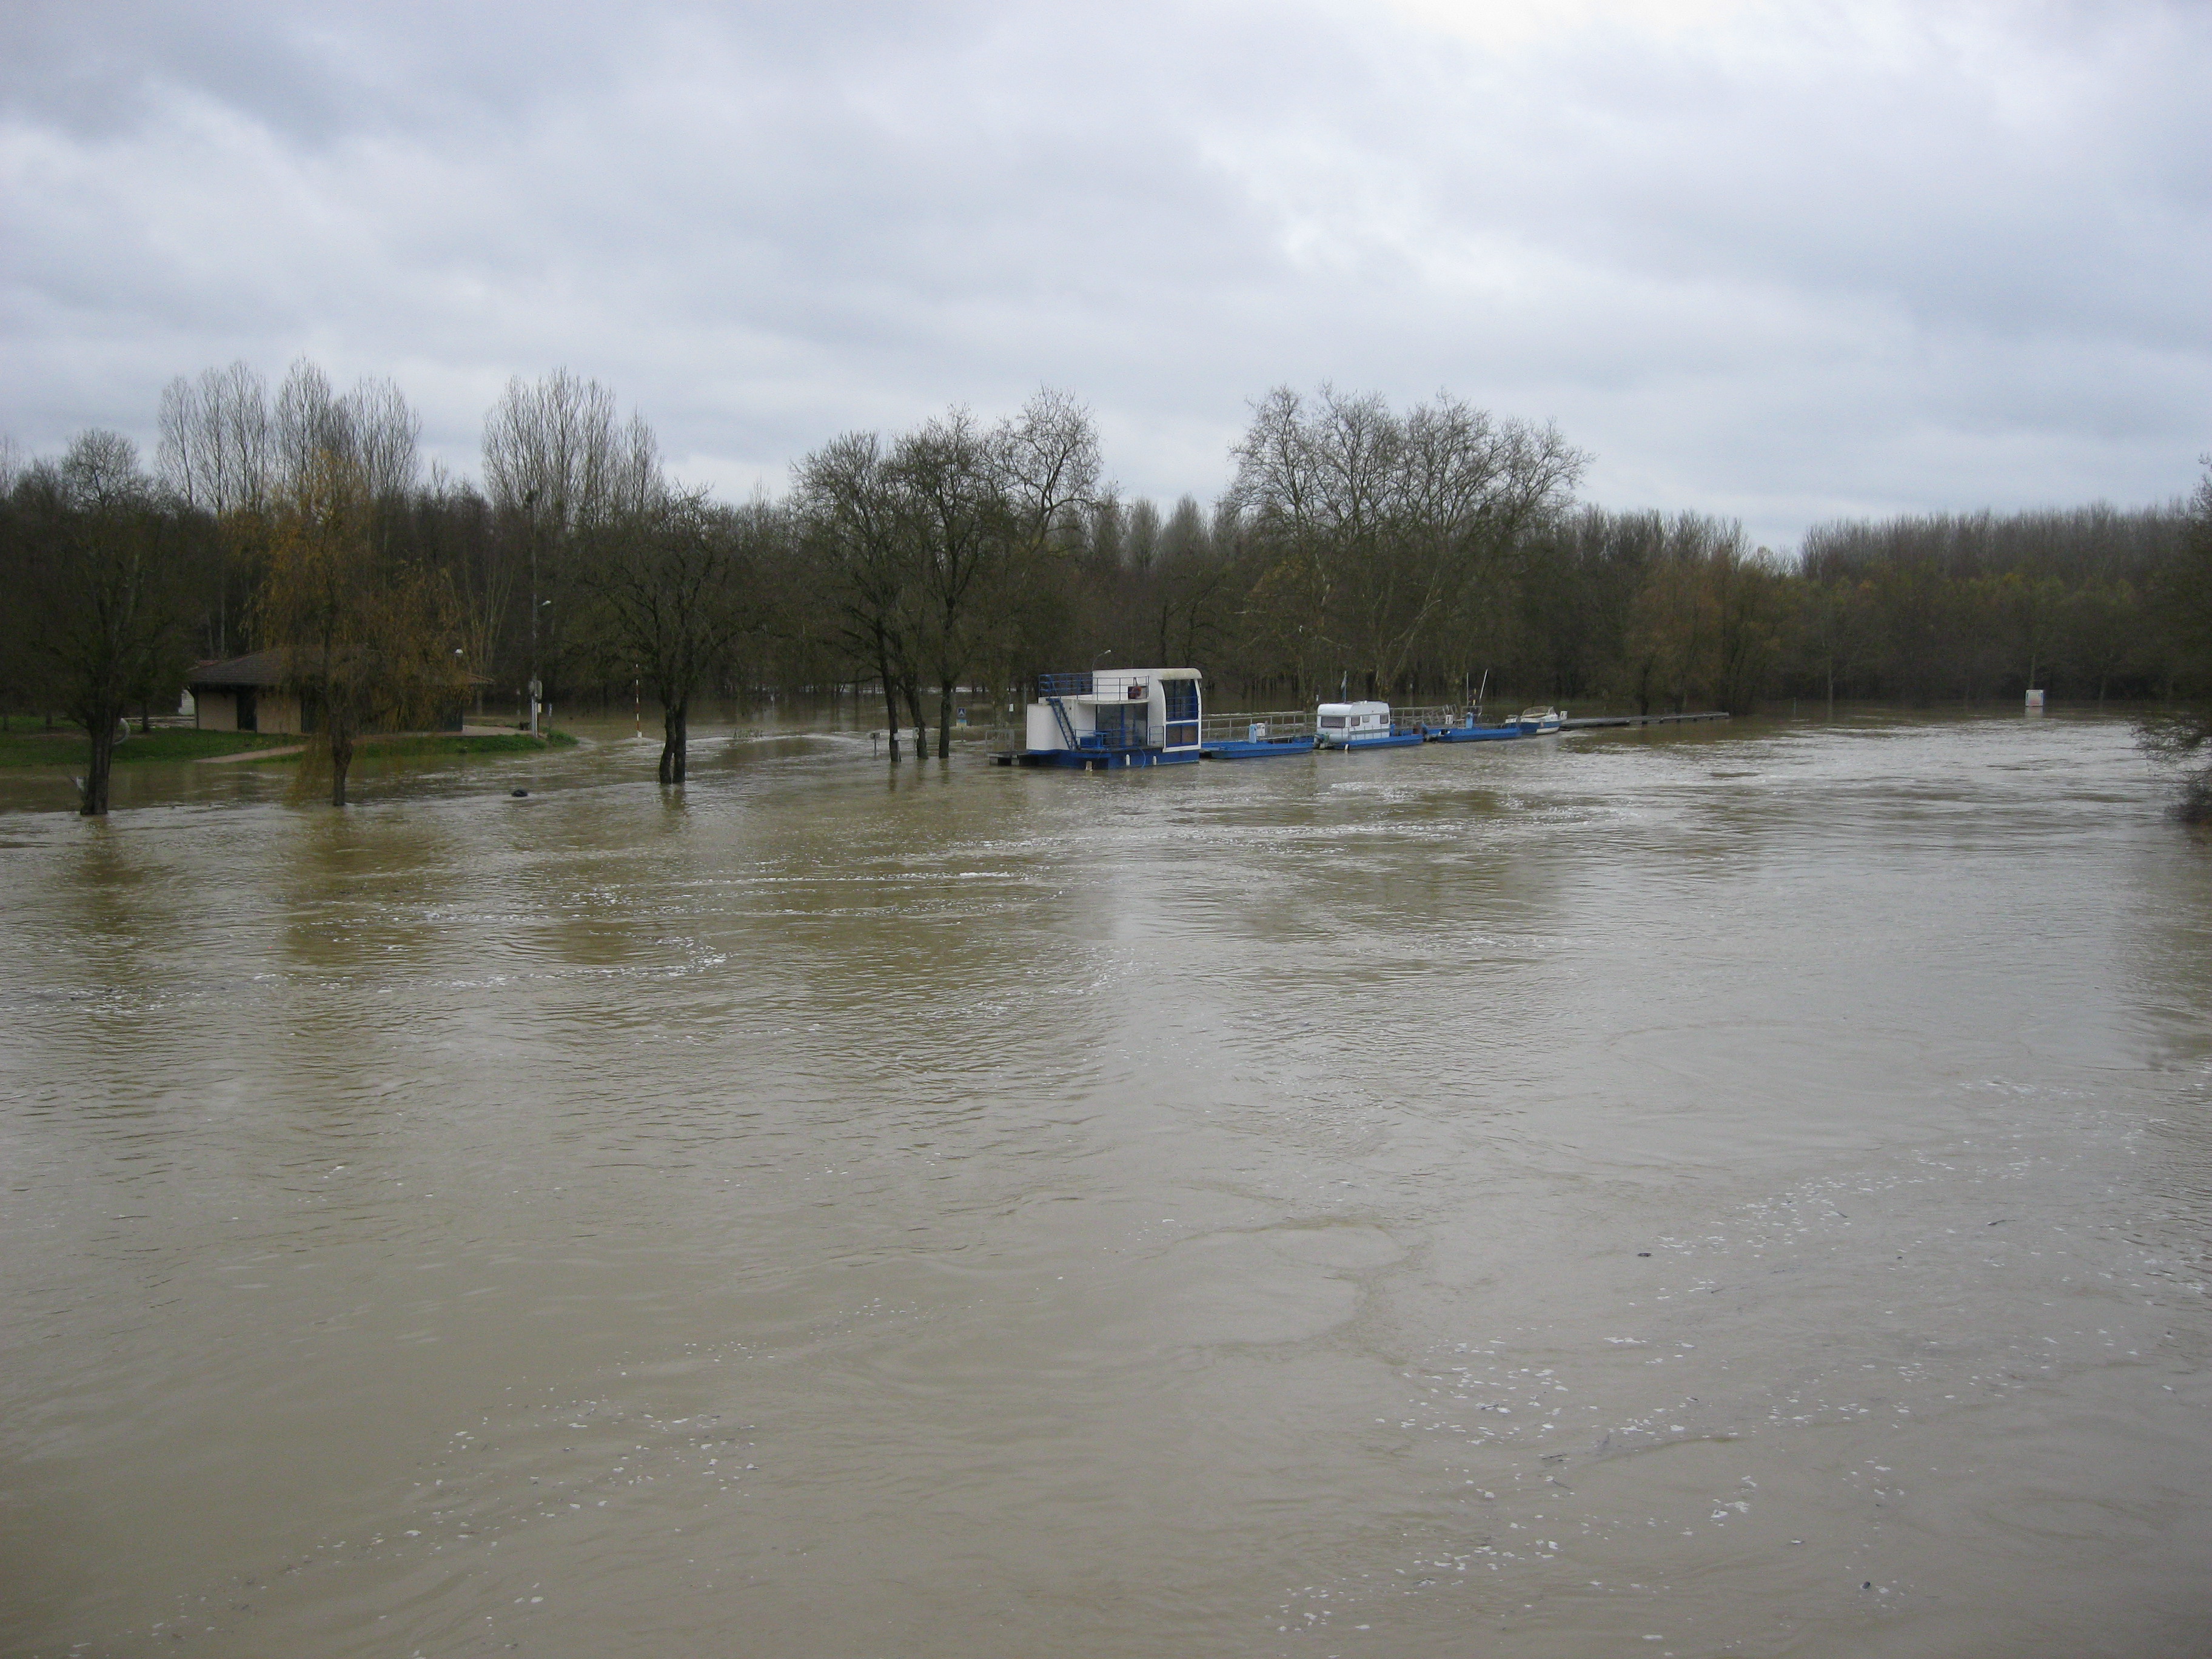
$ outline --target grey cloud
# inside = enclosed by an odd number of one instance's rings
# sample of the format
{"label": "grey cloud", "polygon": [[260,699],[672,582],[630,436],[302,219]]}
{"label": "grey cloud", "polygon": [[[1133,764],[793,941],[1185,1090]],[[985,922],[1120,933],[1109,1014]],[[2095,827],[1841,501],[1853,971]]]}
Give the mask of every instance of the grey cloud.
{"label": "grey cloud", "polygon": [[1274,382],[1330,379],[1410,398],[1445,386],[1509,412],[1552,417],[1600,456],[1592,486],[1609,501],[1741,511],[1771,541],[1831,511],[2171,495],[2186,485],[2211,422],[2212,310],[2204,295],[2212,25],[2185,6],[1990,10],[1866,4],[1747,10],[1714,27],[1652,29],[1620,18],[1500,44],[1373,4],[1050,10],[974,6],[584,9],[336,6],[33,8],[9,15],[0,84],[0,348],[10,391],[0,424],[39,447],[86,423],[147,427],[162,380],[242,354],[272,372],[304,349],[337,374],[392,374],[416,398],[447,463],[471,469],[482,412],[507,376],[565,363],[617,386],[694,475],[743,488],[841,428],[907,422],[956,398],[995,410],[1048,380],[1095,404],[1124,483],[1158,495],[1217,489],[1247,400]]}

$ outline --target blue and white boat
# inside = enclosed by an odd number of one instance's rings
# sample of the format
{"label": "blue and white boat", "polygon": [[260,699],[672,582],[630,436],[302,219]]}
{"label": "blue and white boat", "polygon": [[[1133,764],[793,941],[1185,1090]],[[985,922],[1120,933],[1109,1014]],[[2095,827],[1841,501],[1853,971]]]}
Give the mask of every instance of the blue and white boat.
{"label": "blue and white boat", "polygon": [[1311,752],[1316,745],[1313,733],[1303,732],[1279,735],[1271,732],[1267,720],[1249,721],[1246,736],[1240,738],[1218,738],[1202,745],[1203,758],[1218,760],[1267,758]]}
{"label": "blue and white boat", "polygon": [[1527,708],[1516,719],[1522,736],[1547,735],[1558,732],[1563,729],[1564,713],[1554,706]]}
{"label": "blue and white boat", "polygon": [[1427,739],[1419,726],[1401,728],[1393,724],[1389,703],[1380,702],[1320,703],[1316,711],[1316,745],[1322,749],[1348,750],[1419,745]]}
{"label": "blue and white boat", "polygon": [[1160,668],[1041,675],[1026,716],[1025,748],[1000,757],[1004,763],[1102,771],[1197,761],[1200,757],[1201,674],[1195,668]]}
{"label": "blue and white boat", "polygon": [[1528,736],[1517,721],[1500,726],[1486,726],[1479,723],[1477,714],[1470,710],[1458,724],[1425,728],[1430,741],[1454,743],[1509,740]]}

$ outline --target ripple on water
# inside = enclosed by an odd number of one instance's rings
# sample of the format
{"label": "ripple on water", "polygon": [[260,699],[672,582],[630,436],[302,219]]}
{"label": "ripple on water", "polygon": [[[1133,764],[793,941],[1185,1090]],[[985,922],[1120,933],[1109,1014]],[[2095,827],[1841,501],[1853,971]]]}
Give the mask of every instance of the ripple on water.
{"label": "ripple on water", "polygon": [[266,779],[153,781],[105,837],[26,797],[13,806],[0,976],[5,1444],[24,1563],[0,1644],[24,1652],[172,1650],[176,1635],[264,1653],[704,1651],[742,1627],[750,1651],[1133,1655],[1280,1652],[1488,1651],[2187,1651],[2204,1627],[2212,1139],[2205,1132],[2207,877],[2117,723],[1901,720],[1831,728],[1771,725],[1101,779],[870,762],[860,742],[708,744],[681,798],[639,782],[644,748],[624,740],[529,763],[526,813],[499,768],[394,775],[345,817],[284,805]]}

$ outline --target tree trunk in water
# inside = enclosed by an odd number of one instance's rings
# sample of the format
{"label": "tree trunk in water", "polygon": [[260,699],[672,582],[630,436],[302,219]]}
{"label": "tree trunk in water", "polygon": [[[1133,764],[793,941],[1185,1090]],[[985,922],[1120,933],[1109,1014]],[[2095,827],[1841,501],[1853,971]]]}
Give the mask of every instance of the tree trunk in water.
{"label": "tree trunk in water", "polygon": [[332,773],[331,805],[342,808],[347,805],[346,785],[354,749],[354,742],[350,733],[333,723],[329,733],[329,746]]}
{"label": "tree trunk in water", "polygon": [[886,708],[890,747],[889,759],[895,764],[901,760],[901,744],[896,684],[886,665],[878,661]]}
{"label": "tree trunk in water", "polygon": [[105,719],[94,722],[88,732],[91,747],[81,797],[80,813],[84,816],[105,816],[108,811],[110,772],[114,741],[114,731],[118,717],[111,710]]}
{"label": "tree trunk in water", "polygon": [[941,760],[949,759],[949,742],[952,710],[952,692],[950,685],[940,685],[939,711],[939,718],[938,748],[938,757]]}
{"label": "tree trunk in water", "polygon": [[664,744],[659,761],[659,779],[663,785],[684,783],[686,777],[688,723],[688,699],[664,703]]}
{"label": "tree trunk in water", "polygon": [[917,758],[925,757],[927,751],[927,723],[923,714],[918,681],[910,680],[904,685],[904,694],[915,729],[915,750]]}

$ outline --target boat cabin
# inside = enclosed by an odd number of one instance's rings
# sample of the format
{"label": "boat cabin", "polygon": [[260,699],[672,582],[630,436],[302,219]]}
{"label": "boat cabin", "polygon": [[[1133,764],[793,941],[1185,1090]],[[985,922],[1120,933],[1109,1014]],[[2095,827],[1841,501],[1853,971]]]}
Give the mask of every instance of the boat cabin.
{"label": "boat cabin", "polygon": [[1025,747],[1011,757],[1024,765],[1054,765],[1098,770],[1199,760],[1201,702],[1200,672],[1193,668],[1131,669],[1038,676],[1036,697],[1027,710]]}
{"label": "boat cabin", "polygon": [[1391,709],[1388,702],[1324,702],[1316,710],[1317,742],[1323,747],[1340,747],[1359,740],[1387,737],[1392,734]]}

